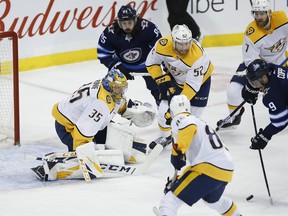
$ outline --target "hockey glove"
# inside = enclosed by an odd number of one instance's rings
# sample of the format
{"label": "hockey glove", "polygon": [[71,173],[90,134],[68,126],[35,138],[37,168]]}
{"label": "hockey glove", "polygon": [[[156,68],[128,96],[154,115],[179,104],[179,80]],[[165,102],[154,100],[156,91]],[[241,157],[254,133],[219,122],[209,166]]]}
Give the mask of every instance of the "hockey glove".
{"label": "hockey glove", "polygon": [[266,135],[265,135],[263,130],[262,127],[254,138],[251,138],[251,144],[250,149],[256,150],[260,149],[264,149],[266,146],[268,142],[271,138],[270,136],[270,138]]}
{"label": "hockey glove", "polygon": [[130,71],[126,68],[125,67],[121,62],[119,62],[115,64],[112,68],[118,69],[118,70],[126,76],[127,80],[134,80],[134,77],[128,73],[132,72]]}
{"label": "hockey glove", "polygon": [[167,75],[163,75],[155,79],[155,80],[157,84],[161,95],[160,98],[162,100],[166,100],[170,101],[170,100],[174,94],[175,93],[175,89],[172,83],[171,78],[170,76],[166,74]]}
{"label": "hockey glove", "polygon": [[244,100],[245,101],[249,103],[254,105],[256,102],[258,98],[258,97],[259,90],[258,89],[253,87],[248,83],[242,88],[242,97]]}
{"label": "hockey glove", "polygon": [[172,145],[172,151],[171,158],[171,162],[175,169],[180,170],[181,170],[182,167],[186,165],[186,155],[181,152],[181,150],[176,149],[178,148],[178,144],[176,143]]}

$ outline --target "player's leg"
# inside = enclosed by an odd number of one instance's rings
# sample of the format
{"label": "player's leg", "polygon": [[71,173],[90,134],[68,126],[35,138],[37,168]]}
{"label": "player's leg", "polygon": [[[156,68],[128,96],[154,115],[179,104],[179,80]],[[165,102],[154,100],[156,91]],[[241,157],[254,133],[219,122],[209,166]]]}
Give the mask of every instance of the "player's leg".
{"label": "player's leg", "polygon": [[221,187],[220,187],[211,192],[204,197],[203,198],[204,202],[208,207],[213,209],[217,211],[220,215],[239,216],[241,216],[241,214],[238,208],[234,202],[229,198],[222,195],[225,189],[225,186]]}
{"label": "player's leg", "polygon": [[192,32],[192,37],[199,41],[200,35],[201,35],[199,26],[197,24],[187,11],[189,0],[183,0],[179,1],[171,0],[166,0],[167,7],[169,15],[168,18],[168,22],[170,26],[171,30],[177,24],[186,24],[188,27]]}
{"label": "player's leg", "polygon": [[204,82],[201,87],[194,97],[191,101],[190,103],[191,105],[191,111],[192,115],[196,116],[197,117],[201,117],[202,113],[203,113],[204,109],[207,105],[210,91],[211,83],[211,77]]}
{"label": "player's leg", "polygon": [[158,107],[160,103],[160,93],[158,87],[158,86],[153,78],[149,76],[143,76],[143,78],[146,84],[146,88],[148,89],[155,100],[155,101],[157,105]]}
{"label": "player's leg", "polygon": [[[245,76],[234,75],[231,80],[229,85],[227,89],[227,102],[229,113],[232,113],[243,101],[243,99],[241,93],[243,86],[247,84],[247,80]],[[224,128],[231,128],[236,129],[238,124],[240,124],[241,120],[241,118],[245,110],[243,106],[234,116],[232,116],[230,120],[221,127]],[[217,125],[221,124],[223,120],[218,120]]]}
{"label": "player's leg", "polygon": [[153,141],[149,144],[149,148],[152,149],[158,144],[162,145],[164,148],[172,142],[171,132],[171,128],[169,120],[169,116],[167,116],[171,114],[168,111],[169,107],[168,102],[167,100],[162,100],[159,105],[158,110],[158,126],[160,130],[160,137]]}
{"label": "player's leg", "polygon": [[68,130],[62,125],[56,121],[55,122],[55,128],[56,132],[62,143],[66,145],[68,147],[68,151],[73,151],[73,138],[70,132],[67,132],[70,130]]}

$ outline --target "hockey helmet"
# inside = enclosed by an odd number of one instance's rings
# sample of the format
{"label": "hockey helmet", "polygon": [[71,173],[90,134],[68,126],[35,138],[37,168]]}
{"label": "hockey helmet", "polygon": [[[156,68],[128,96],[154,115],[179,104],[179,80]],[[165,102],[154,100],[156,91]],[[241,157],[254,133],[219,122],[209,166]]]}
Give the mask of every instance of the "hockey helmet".
{"label": "hockey helmet", "polygon": [[268,64],[263,60],[261,59],[256,59],[248,65],[247,70],[246,76],[249,82],[253,87],[258,88],[259,88],[259,85],[264,85],[263,81],[262,79],[263,75],[267,75],[270,71]]}
{"label": "hockey helmet", "polygon": [[124,74],[122,73],[117,69],[112,68],[106,75],[102,80],[102,84],[105,89],[109,92],[110,92],[114,102],[118,104],[124,97],[125,92],[126,92],[128,87],[128,83],[126,78]]}
{"label": "hockey helmet", "polygon": [[184,24],[182,25],[175,25],[172,30],[172,34],[173,46],[176,52],[181,53],[179,54],[185,55],[188,51],[190,48],[192,44],[192,33],[190,29]]}
{"label": "hockey helmet", "polygon": [[257,11],[270,11],[271,9],[271,7],[270,0],[254,0],[254,3],[252,5],[252,13],[256,12]]}
{"label": "hockey helmet", "polygon": [[171,116],[172,118],[178,114],[181,113],[185,112],[187,113],[191,113],[190,106],[190,102],[186,96],[181,94],[179,95],[174,95],[170,102],[170,110]]}
{"label": "hockey helmet", "polygon": [[136,12],[136,11],[132,6],[128,5],[123,5],[118,12],[117,18],[119,22],[120,21],[133,20],[137,17]]}

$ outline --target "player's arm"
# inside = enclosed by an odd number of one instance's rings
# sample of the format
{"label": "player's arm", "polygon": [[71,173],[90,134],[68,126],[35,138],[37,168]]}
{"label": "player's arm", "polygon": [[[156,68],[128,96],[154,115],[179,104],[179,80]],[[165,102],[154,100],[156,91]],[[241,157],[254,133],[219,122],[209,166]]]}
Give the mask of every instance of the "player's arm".
{"label": "player's arm", "polygon": [[184,117],[184,122],[183,124],[183,119],[177,119],[177,123],[178,131],[177,139],[175,143],[173,143],[172,147],[171,162],[175,169],[179,170],[184,166],[186,165],[186,152],[187,150],[190,146],[195,135],[197,131],[197,128],[195,124],[189,122],[185,123],[185,119]]}
{"label": "player's arm", "polygon": [[147,70],[153,79],[154,79],[158,77],[162,76],[162,71],[161,66],[162,60],[163,62],[161,55],[160,55],[156,52],[156,48],[158,41],[155,46],[151,50],[148,55],[146,59],[146,66]]}
{"label": "player's arm", "polygon": [[[107,27],[102,34],[101,34],[98,42],[97,51],[97,56],[101,63],[105,65],[108,68],[114,67],[112,66],[118,62],[116,62],[114,61],[113,56],[115,52],[115,48],[111,42],[109,41],[111,40],[110,37],[111,37],[108,32]],[[110,34],[112,34],[111,32]]]}
{"label": "player's arm", "polygon": [[147,43],[149,43],[149,47],[154,47],[155,43],[156,45],[157,40],[161,38],[162,36],[160,31],[155,24],[151,23],[152,22],[149,22],[148,27],[148,32],[147,37],[149,38],[147,38],[149,42]]}
{"label": "player's arm", "polygon": [[242,57],[245,65],[247,66],[253,61],[256,59],[259,59],[260,49],[256,47],[256,45],[248,38],[250,37],[244,36],[244,41],[242,45]]}
{"label": "player's arm", "polygon": [[269,103],[270,124],[263,130],[262,127],[259,131],[256,136],[251,139],[251,144],[250,148],[253,149],[264,149],[268,143],[272,136],[278,133],[287,127],[288,121],[288,114],[286,106],[284,105],[282,109],[277,108],[275,112],[274,108],[275,109],[274,103]]}

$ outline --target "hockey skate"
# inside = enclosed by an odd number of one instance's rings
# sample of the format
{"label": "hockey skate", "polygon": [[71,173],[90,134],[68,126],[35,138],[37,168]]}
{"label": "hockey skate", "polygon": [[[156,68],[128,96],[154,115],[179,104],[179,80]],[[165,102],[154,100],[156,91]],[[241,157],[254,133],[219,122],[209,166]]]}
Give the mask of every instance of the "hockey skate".
{"label": "hockey skate", "polygon": [[243,106],[240,110],[240,113],[237,115],[236,115],[234,119],[232,117],[228,122],[224,123],[220,128],[219,126],[223,123],[224,119],[217,122],[217,126],[219,127],[219,130],[224,130],[237,129],[237,128],[241,121],[241,118],[245,110],[245,109]]}
{"label": "hockey skate", "polygon": [[42,181],[48,181],[48,176],[49,175],[45,174],[44,167],[40,165],[41,166],[38,166],[30,169],[36,174],[36,175],[38,179],[40,179]]}
{"label": "hockey skate", "polygon": [[149,148],[152,149],[158,144],[162,145],[163,147],[164,148],[171,143],[172,143],[172,137],[171,135],[167,137],[160,137],[153,141],[149,144]]}

